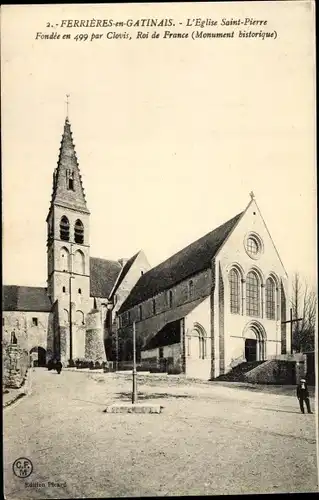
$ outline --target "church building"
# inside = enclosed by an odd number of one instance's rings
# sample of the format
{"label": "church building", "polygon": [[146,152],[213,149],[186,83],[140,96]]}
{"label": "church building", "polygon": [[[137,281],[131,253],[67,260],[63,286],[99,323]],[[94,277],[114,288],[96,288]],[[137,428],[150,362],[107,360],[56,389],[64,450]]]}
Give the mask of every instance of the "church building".
{"label": "church building", "polygon": [[105,342],[112,332],[111,308],[118,309],[142,274],[149,270],[150,266],[143,252],[139,252],[129,259],[107,260],[90,256],[90,215],[85,196],[73,141],[69,119],[66,117],[57,166],[53,175],[53,187],[51,201],[46,221],[47,225],[47,288],[14,285],[3,287],[3,316],[2,323],[4,343],[15,343],[23,349],[38,353],[38,365],[44,365],[55,355],[66,365],[69,361],[82,358],[101,362],[106,359]]}
{"label": "church building", "polygon": [[225,374],[237,365],[247,361],[257,362],[277,357],[290,352],[290,337],[286,333],[289,302],[287,274],[253,195],[245,210],[155,267],[151,268],[143,251],[139,251],[129,259],[107,260],[90,256],[90,214],[84,192],[68,116],[65,121],[57,167],[54,172],[52,194],[47,219],[47,287],[30,287],[15,285],[3,287],[3,342],[16,344],[26,351],[38,353],[38,365],[44,365],[55,355],[65,364],[80,359],[102,362],[107,359],[120,362],[132,359],[133,325],[136,333],[138,362],[146,369],[157,367],[171,373],[183,373],[189,377],[209,379]]}
{"label": "church building", "polygon": [[288,276],[252,193],[251,199],[245,210],[141,276],[129,295],[118,310],[118,333],[123,345],[122,358],[130,359],[133,324],[136,332],[138,361],[146,367],[159,366],[171,373],[183,373],[190,377],[206,379],[216,378],[228,372],[234,367],[246,361],[261,361],[271,359],[290,352],[290,339],[286,332],[287,325],[282,323],[288,316]]}

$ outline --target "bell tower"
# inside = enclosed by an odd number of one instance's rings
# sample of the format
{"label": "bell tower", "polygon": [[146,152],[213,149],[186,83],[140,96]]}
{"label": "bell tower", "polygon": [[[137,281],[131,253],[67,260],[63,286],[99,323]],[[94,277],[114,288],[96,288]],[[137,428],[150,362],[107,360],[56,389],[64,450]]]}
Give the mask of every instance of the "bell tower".
{"label": "bell tower", "polygon": [[[65,344],[65,355],[71,358],[84,356],[85,322],[86,315],[90,309],[90,260],[89,227],[90,213],[87,206],[69,120],[68,115],[65,120],[57,166],[53,174],[53,187],[49,212],[46,220],[47,224],[47,246],[48,294],[58,313],[58,324],[65,329]],[[81,337],[83,337],[83,346],[76,344],[82,344]]]}

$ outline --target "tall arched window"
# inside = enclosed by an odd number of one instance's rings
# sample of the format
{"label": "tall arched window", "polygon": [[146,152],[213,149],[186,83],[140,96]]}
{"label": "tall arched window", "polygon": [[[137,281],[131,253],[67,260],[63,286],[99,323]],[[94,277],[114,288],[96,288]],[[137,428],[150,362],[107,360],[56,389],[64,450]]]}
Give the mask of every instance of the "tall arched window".
{"label": "tall arched window", "polygon": [[246,281],[246,305],[247,315],[251,316],[260,317],[260,296],[259,281],[258,277],[255,272],[252,271],[248,273]]}
{"label": "tall arched window", "polygon": [[65,325],[69,324],[69,311],[65,309],[63,309],[62,316],[62,320],[64,324]]}
{"label": "tall arched window", "polygon": [[74,254],[74,267],[73,271],[78,274],[85,274],[85,258],[83,252],[80,250],[76,250],[76,251]]}
{"label": "tall arched window", "polygon": [[206,338],[204,332],[200,331],[198,332],[199,344],[199,358],[201,359],[205,359],[206,355]]}
{"label": "tall arched window", "polygon": [[74,238],[76,243],[81,244],[83,244],[84,240],[84,227],[82,222],[80,221],[82,220],[77,219],[75,223],[74,234]]}
{"label": "tall arched window", "polygon": [[268,278],[266,282],[266,317],[268,319],[275,319],[276,303],[276,287],[273,279],[272,278]]}
{"label": "tall arched window", "polygon": [[60,251],[60,256],[61,270],[64,271],[69,271],[70,269],[70,257],[68,249],[64,247],[62,247]]}
{"label": "tall arched window", "polygon": [[70,227],[68,218],[65,216],[64,215],[61,219],[60,224],[60,239],[64,241],[69,241],[69,237]]}
{"label": "tall arched window", "polygon": [[156,313],[156,304],[155,299],[152,299],[152,314],[155,315]]}
{"label": "tall arched window", "polygon": [[171,307],[172,307],[173,303],[173,292],[170,290],[168,293],[168,306]]}
{"label": "tall arched window", "polygon": [[230,295],[230,307],[231,313],[239,314],[240,312],[240,277],[238,271],[235,269],[231,269],[230,273],[229,273]]}
{"label": "tall arched window", "polygon": [[75,315],[75,319],[76,325],[80,326],[84,325],[84,313],[82,311],[78,310],[77,310]]}

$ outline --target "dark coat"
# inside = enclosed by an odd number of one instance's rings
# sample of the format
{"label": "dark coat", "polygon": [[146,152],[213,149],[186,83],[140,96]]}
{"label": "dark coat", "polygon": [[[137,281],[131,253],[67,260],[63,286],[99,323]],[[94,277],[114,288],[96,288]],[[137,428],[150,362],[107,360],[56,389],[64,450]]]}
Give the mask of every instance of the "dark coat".
{"label": "dark coat", "polygon": [[[309,393],[307,383],[302,383],[304,384],[299,383],[297,386],[297,398],[300,399],[304,399],[309,398]],[[304,388],[302,387],[303,385],[304,387]]]}

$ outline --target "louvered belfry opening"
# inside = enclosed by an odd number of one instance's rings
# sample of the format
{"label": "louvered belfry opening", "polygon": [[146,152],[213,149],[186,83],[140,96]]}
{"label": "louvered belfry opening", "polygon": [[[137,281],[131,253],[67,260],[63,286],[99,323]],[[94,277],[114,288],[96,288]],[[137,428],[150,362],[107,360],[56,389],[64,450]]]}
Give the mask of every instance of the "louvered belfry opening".
{"label": "louvered belfry opening", "polygon": [[70,227],[68,218],[65,216],[64,215],[61,219],[60,226],[60,239],[64,241],[69,241],[70,231]]}
{"label": "louvered belfry opening", "polygon": [[75,224],[75,232],[74,236],[75,238],[75,242],[79,244],[83,244],[84,240],[84,230],[83,223],[78,219]]}

